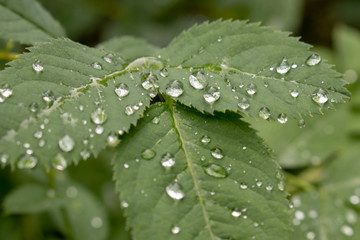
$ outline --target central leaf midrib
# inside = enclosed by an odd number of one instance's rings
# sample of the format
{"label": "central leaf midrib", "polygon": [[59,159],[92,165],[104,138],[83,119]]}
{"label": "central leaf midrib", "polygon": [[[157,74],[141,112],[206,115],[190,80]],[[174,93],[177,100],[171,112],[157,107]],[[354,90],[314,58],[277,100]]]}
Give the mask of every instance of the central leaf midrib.
{"label": "central leaf midrib", "polygon": [[184,141],[182,135],[180,131],[180,128],[176,118],[175,118],[173,102],[172,100],[169,100],[169,107],[173,124],[173,126],[178,135],[180,144],[181,144],[181,148],[183,149],[188,168],[194,184],[194,187],[199,199],[199,203],[201,207],[204,219],[212,240],[216,240],[215,236],[211,229],[211,226],[209,221],[209,217],[206,211],[205,207],[203,203],[204,202],[201,194],[199,185],[195,175],[196,175],[191,161],[184,145]]}

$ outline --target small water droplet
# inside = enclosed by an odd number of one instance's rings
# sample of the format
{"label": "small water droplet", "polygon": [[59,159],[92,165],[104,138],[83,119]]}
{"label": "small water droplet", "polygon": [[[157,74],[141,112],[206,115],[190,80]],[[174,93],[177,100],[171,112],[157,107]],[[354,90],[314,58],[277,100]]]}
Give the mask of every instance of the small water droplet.
{"label": "small water droplet", "polygon": [[129,206],[129,205],[126,201],[122,201],[121,203],[121,207],[124,208],[128,208]]}
{"label": "small water droplet", "polygon": [[291,65],[291,68],[295,69],[299,66],[298,65],[294,63],[294,64]]}
{"label": "small water droplet", "polygon": [[141,153],[141,157],[146,160],[150,160],[154,158],[156,154],[156,152],[154,150],[150,149],[146,149]]}
{"label": "small water droplet", "polygon": [[168,70],[165,68],[164,68],[160,70],[160,76],[165,78],[166,77],[169,75]]}
{"label": "small water droplet", "polygon": [[204,144],[206,144],[210,143],[211,139],[209,136],[206,135],[201,138],[201,142]]}
{"label": "small water droplet", "polygon": [[288,61],[287,58],[283,58],[282,62],[278,65],[276,69],[277,73],[285,75],[283,74],[287,74],[285,73],[289,72],[290,68],[291,68],[289,64],[288,65]]}
{"label": "small water droplet", "polygon": [[106,55],[102,58],[108,63],[113,63],[113,56],[114,58],[113,54],[110,53]]}
{"label": "small water droplet", "polygon": [[291,97],[296,98],[298,97],[299,93],[298,91],[294,89],[295,90],[291,90],[290,93]]}
{"label": "small water droplet", "polygon": [[42,96],[42,98],[45,102],[50,103],[55,100],[54,94],[51,90],[47,90],[43,92],[41,96]]}
{"label": "small water droplet", "polygon": [[240,186],[241,189],[246,190],[248,187],[246,183],[241,183]]}
{"label": "small water droplet", "polygon": [[89,151],[86,149],[85,149],[80,152],[80,156],[81,156],[83,160],[86,160],[91,157],[89,156],[91,155]]}
{"label": "small water droplet", "polygon": [[205,173],[209,175],[210,176],[217,178],[224,178],[228,176],[226,169],[219,165],[215,164],[206,164],[205,163],[204,168]]}
{"label": "small water droplet", "polygon": [[124,83],[120,83],[114,90],[117,96],[121,98],[127,96],[129,93],[129,89],[128,85],[127,85]]}
{"label": "small water droplet", "polygon": [[34,113],[38,111],[39,107],[39,105],[35,102],[31,103],[29,106],[29,110]]}
{"label": "small water droplet", "polygon": [[43,135],[43,132],[41,131],[38,131],[34,132],[33,136],[38,139],[41,139]]}
{"label": "small water droplet", "polygon": [[197,72],[193,72],[189,77],[189,82],[192,87],[199,90],[202,89],[204,89],[207,85],[207,81],[205,76],[203,72],[201,71],[195,71]]}
{"label": "small water droplet", "polygon": [[354,232],[353,228],[347,225],[343,225],[341,228],[341,232],[345,235],[351,237],[349,236],[353,236]]}
{"label": "small water droplet", "polygon": [[217,42],[220,42],[218,43],[222,42],[222,36],[219,36],[217,40]]}
{"label": "small water droplet", "polygon": [[41,139],[38,144],[39,147],[44,147],[46,143],[47,142],[43,139]]}
{"label": "small water droplet", "polygon": [[234,218],[237,218],[241,216],[241,211],[237,210],[239,209],[234,209],[231,214]]}
{"label": "small water droplet", "polygon": [[13,93],[13,91],[9,84],[5,84],[1,86],[0,91],[0,95],[5,98],[6,98],[10,97]]}
{"label": "small water droplet", "polygon": [[134,110],[133,106],[129,105],[125,107],[125,114],[129,116],[134,114],[135,112],[135,108]]}
{"label": "small water droplet", "polygon": [[241,98],[243,99],[238,103],[238,107],[242,109],[243,110],[245,110],[249,108],[250,106],[250,104],[248,100],[246,99],[248,98],[243,97],[245,98]]}
{"label": "small water droplet", "polygon": [[175,234],[179,234],[181,230],[180,227],[179,227],[175,225],[175,227],[174,225],[171,229],[171,233],[177,235]]}
{"label": "small water droplet", "polygon": [[4,153],[0,155],[0,163],[3,165],[7,164],[9,160],[9,155],[5,153]]}
{"label": "small water droplet", "polygon": [[213,148],[211,151],[211,155],[215,158],[220,160],[221,159],[224,157],[221,149],[219,148]]}
{"label": "small water droplet", "polygon": [[280,113],[277,119],[278,122],[282,124],[285,124],[288,120],[287,115],[285,113],[281,113],[281,115]]}
{"label": "small water droplet", "polygon": [[78,191],[76,187],[72,186],[71,186],[67,188],[66,191],[66,196],[69,198],[73,198],[77,197],[78,193]]}
{"label": "small water droplet", "polygon": [[59,141],[58,144],[61,150],[65,152],[70,152],[72,149],[73,151],[73,149],[75,145],[75,141],[68,135],[63,136]]}
{"label": "small water droplet", "polygon": [[314,232],[309,232],[306,234],[306,238],[309,240],[314,240],[316,235],[315,234]]}
{"label": "small water droplet", "polygon": [[19,160],[17,164],[18,168],[21,169],[30,169],[35,167],[38,161],[39,160],[35,157],[31,155],[27,154],[24,154]]}
{"label": "small water droplet", "polygon": [[152,123],[157,124],[159,124],[160,120],[160,118],[159,117],[155,117],[152,119]]}
{"label": "small water droplet", "polygon": [[308,57],[307,61],[306,59],[306,64],[309,66],[314,66],[320,63],[321,61],[321,56],[315,53]]}
{"label": "small water droplet", "polygon": [[326,90],[324,90],[320,88],[318,89],[317,90],[313,92],[312,96],[312,100],[319,104],[323,104],[327,102],[328,100],[328,96]]}
{"label": "small water droplet", "polygon": [[260,117],[265,120],[269,119],[269,118],[271,114],[270,115],[270,110],[266,107],[262,107],[259,111],[259,117]]}
{"label": "small water droplet", "polygon": [[40,62],[41,61],[37,60],[32,65],[33,70],[38,73],[43,71],[44,69],[44,68],[41,64],[40,66]]}
{"label": "small water droplet", "polygon": [[58,170],[63,171],[67,166],[67,162],[65,158],[64,158],[62,154],[58,153],[51,161],[53,167]]}
{"label": "small water droplet", "polygon": [[211,104],[218,100],[219,99],[221,94],[219,90],[215,87],[211,86],[206,89],[206,93],[203,94],[203,97],[207,103]]}
{"label": "small water droplet", "polygon": [[172,97],[176,97],[174,98],[181,96],[183,94],[184,90],[182,82],[181,82],[177,80],[174,80],[168,84],[165,91],[167,95],[171,96]]}
{"label": "small water droplet", "polygon": [[100,125],[98,125],[95,129],[95,133],[99,135],[101,135],[104,131],[104,127]]}
{"label": "small water droplet", "polygon": [[119,136],[116,132],[112,132],[108,135],[107,139],[107,143],[108,145],[113,147],[118,145],[120,142]]}
{"label": "small water droplet", "polygon": [[174,156],[170,153],[167,153],[163,155],[161,159],[161,165],[166,168],[170,168],[175,165],[175,160]]}
{"label": "small water droplet", "polygon": [[91,119],[95,124],[100,125],[106,122],[107,118],[107,114],[106,114],[104,109],[101,108],[97,108],[91,115]]}
{"label": "small water droplet", "polygon": [[91,64],[92,67],[97,70],[102,70],[103,69],[101,64],[99,62],[95,62]]}
{"label": "small water droplet", "polygon": [[246,91],[250,96],[254,95],[257,91],[257,88],[255,84],[254,83],[250,83],[248,86],[247,84]]}
{"label": "small water droplet", "polygon": [[302,119],[298,121],[298,127],[300,128],[304,128],[305,126],[305,120]]}
{"label": "small water droplet", "polygon": [[166,193],[169,194],[167,195],[173,199],[178,200],[179,200],[183,199],[185,196],[184,192],[182,191],[181,186],[177,183],[176,182],[169,184],[166,188]]}
{"label": "small water droplet", "polygon": [[91,225],[92,227],[97,229],[101,227],[102,227],[103,223],[102,219],[99,217],[95,217],[91,219]]}

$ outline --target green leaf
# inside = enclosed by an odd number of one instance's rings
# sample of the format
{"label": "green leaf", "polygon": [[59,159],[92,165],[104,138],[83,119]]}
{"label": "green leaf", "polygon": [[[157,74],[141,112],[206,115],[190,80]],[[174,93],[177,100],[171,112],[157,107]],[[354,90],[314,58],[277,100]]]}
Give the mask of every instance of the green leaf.
{"label": "green leaf", "polygon": [[141,57],[152,56],[154,56],[157,50],[159,48],[152,45],[141,39],[130,37],[120,37],[116,38],[113,38],[98,45],[99,48],[103,48],[109,51],[115,52],[121,55],[124,59],[129,60],[134,60]]}
{"label": "green leaf", "polygon": [[[3,97],[0,106],[1,118],[0,137],[0,152],[4,163],[10,162],[12,166],[16,165],[21,168],[32,168],[40,161],[46,168],[53,167],[61,169],[72,162],[78,162],[80,158],[87,159],[90,153],[97,155],[107,144],[110,139],[110,145],[116,145],[118,136],[129,129],[130,125],[136,122],[150,102],[150,97],[147,91],[140,86],[142,75],[138,72],[130,73],[127,69],[123,70],[122,61],[116,54],[112,54],[96,49],[89,48],[66,39],[41,44],[29,49],[31,53],[20,56],[20,59],[10,63],[11,67],[1,72],[0,79],[2,90],[7,98]],[[126,84],[129,93],[120,98],[114,91],[121,84]],[[123,90],[120,95],[127,91]],[[142,63],[146,64],[146,60]]]}
{"label": "green leaf", "polygon": [[25,44],[32,44],[36,42],[47,41],[51,38],[65,36],[65,32],[57,21],[53,19],[51,15],[35,0],[0,0],[0,38],[12,40]]}
{"label": "green leaf", "polygon": [[40,185],[30,184],[24,185],[16,189],[5,198],[4,205],[4,209],[6,214],[17,214],[38,213],[58,208],[63,205],[64,205],[65,201],[64,199],[53,194],[54,190],[49,189]]}
{"label": "green leaf", "polygon": [[134,238],[139,239],[250,239],[254,237],[261,239],[287,239],[290,229],[288,219],[289,209],[283,188],[279,169],[252,130],[234,114],[219,114],[215,116],[205,115],[189,108],[168,102],[169,104],[158,104],[151,107],[144,118],[139,121],[138,126],[130,131],[122,140],[122,144],[116,149],[117,155],[113,161],[118,191]]}
{"label": "green leaf", "polygon": [[[256,24],[249,24],[237,21],[218,21],[211,23],[207,23],[196,26],[183,33],[159,53],[160,57],[166,61],[165,66],[168,71],[168,81],[162,81],[160,89],[162,93],[166,93],[169,82],[175,79],[182,82],[184,93],[175,99],[186,105],[192,106],[201,111],[209,112],[230,110],[244,113],[254,117],[259,117],[259,113],[264,118],[277,119],[282,113],[290,118],[301,119],[303,115],[308,115],[312,113],[320,113],[323,108],[333,107],[333,102],[342,102],[349,94],[343,86],[346,82],[339,78],[340,74],[331,69],[329,65],[311,52],[308,45],[298,42],[297,38],[289,37],[287,33],[278,32],[268,27],[260,27]],[[194,88],[190,83],[190,78],[195,78],[200,70],[206,83]],[[210,91],[213,96],[217,94],[216,100],[212,97],[212,103],[208,103],[205,99],[209,91],[204,85],[208,87],[214,87]],[[260,110],[266,107],[271,116],[264,116]],[[310,63],[307,59],[312,56],[317,59]],[[291,92],[298,93],[297,97],[292,97]],[[219,93],[213,93],[217,87]]]}

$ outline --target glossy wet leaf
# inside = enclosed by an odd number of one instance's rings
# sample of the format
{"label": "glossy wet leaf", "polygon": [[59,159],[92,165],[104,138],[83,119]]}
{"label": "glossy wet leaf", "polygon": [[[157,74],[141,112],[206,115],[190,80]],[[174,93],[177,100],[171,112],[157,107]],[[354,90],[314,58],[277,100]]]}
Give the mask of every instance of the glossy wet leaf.
{"label": "glossy wet leaf", "polygon": [[[145,117],[130,132],[122,141],[113,160],[116,182],[124,210],[134,237],[140,239],[172,239],[177,236],[181,239],[239,239],[252,236],[263,239],[286,239],[290,229],[287,216],[289,209],[285,193],[279,190],[278,186],[281,180],[278,167],[268,154],[268,150],[261,145],[254,132],[235,115],[204,115],[192,109],[178,105],[157,104],[150,108]],[[174,164],[169,168],[162,166],[162,157],[169,153],[174,159]],[[151,160],[144,159],[141,152],[145,149],[152,149],[156,154]],[[236,218],[231,214],[236,209],[241,210],[242,217]],[[205,143],[201,140],[205,134],[212,141]],[[151,121],[155,116],[160,118],[159,124],[155,124]]]}

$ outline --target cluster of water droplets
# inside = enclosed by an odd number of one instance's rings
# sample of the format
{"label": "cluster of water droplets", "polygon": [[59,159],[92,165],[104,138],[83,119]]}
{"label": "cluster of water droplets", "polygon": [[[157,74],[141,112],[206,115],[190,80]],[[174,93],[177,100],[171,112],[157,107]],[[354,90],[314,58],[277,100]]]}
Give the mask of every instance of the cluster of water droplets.
{"label": "cluster of water droplets", "polygon": [[142,75],[142,81],[141,86],[146,90],[147,90],[150,97],[155,97],[157,94],[157,90],[159,87],[158,83],[159,81],[156,75],[151,72],[152,73],[147,73]]}

